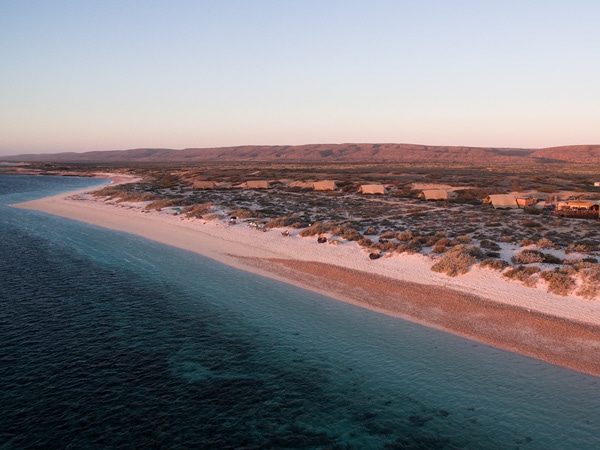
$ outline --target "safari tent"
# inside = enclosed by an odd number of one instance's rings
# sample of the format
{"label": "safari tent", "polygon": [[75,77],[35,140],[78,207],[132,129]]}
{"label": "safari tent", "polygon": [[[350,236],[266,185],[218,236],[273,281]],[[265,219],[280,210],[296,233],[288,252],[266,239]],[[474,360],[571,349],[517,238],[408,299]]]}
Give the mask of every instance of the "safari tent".
{"label": "safari tent", "polygon": [[426,200],[430,200],[434,201],[454,199],[458,195],[454,192],[441,189],[429,189],[427,190],[423,190],[419,195],[420,198],[424,198]]}
{"label": "safari tent", "polygon": [[585,210],[598,209],[598,207],[599,203],[597,201],[585,200],[568,200],[566,204],[567,209]]}
{"label": "safari tent", "polygon": [[314,187],[312,182],[304,181],[293,181],[289,183],[288,182],[287,187],[294,188],[309,189],[313,189]]}
{"label": "safari tent", "polygon": [[522,208],[535,205],[537,203],[538,199],[534,197],[517,197],[516,200],[519,207]]}
{"label": "safari tent", "polygon": [[193,186],[194,189],[215,189],[216,185],[213,181],[194,181]]}
{"label": "safari tent", "polygon": [[248,189],[270,189],[270,185],[268,181],[264,180],[250,180],[242,184],[242,187]]}
{"label": "safari tent", "polygon": [[385,193],[385,189],[383,185],[381,184],[364,184],[366,185],[361,185],[359,189],[359,192],[363,194],[371,194],[371,195],[375,194],[384,195]]}
{"label": "safari tent", "polygon": [[491,203],[495,209],[516,209],[519,207],[517,203],[516,197],[512,194],[492,194],[494,195],[489,195],[484,199],[484,203]]}
{"label": "safari tent", "polygon": [[333,191],[337,189],[337,186],[334,180],[322,180],[322,181],[314,182],[313,185],[313,189],[316,191]]}

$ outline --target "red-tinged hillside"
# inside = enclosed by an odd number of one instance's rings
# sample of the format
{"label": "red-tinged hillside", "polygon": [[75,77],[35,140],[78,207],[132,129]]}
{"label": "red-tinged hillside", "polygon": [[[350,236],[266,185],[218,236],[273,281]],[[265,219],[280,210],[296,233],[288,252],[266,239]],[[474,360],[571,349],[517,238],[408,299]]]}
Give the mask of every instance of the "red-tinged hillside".
{"label": "red-tinged hillside", "polygon": [[182,150],[160,149],[138,149],[118,151],[97,151],[93,152],[26,155],[20,155],[3,158],[12,161],[34,161],[70,163],[158,163],[181,162],[195,163],[206,162],[252,162],[308,162],[321,163],[350,162],[379,163],[457,163],[472,164],[511,163],[527,157],[533,151],[528,149],[516,149],[417,145],[409,144],[353,144],[317,144],[290,146],[245,146],[214,148],[190,148]]}
{"label": "red-tinged hillside", "polygon": [[600,145],[580,145],[578,146],[570,146],[554,147],[536,150],[530,155],[535,158],[573,163],[590,164],[596,164],[600,163]]}

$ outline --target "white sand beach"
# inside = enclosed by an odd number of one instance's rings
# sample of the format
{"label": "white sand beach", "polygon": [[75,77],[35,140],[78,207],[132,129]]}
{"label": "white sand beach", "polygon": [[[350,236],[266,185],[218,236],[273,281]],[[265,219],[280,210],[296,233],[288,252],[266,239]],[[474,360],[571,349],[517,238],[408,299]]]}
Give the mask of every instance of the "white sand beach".
{"label": "white sand beach", "polygon": [[355,243],[339,239],[336,243],[317,244],[316,237],[300,237],[297,230],[289,230],[290,236],[283,236],[280,229],[260,232],[242,222],[230,225],[221,220],[209,221],[185,218],[170,211],[145,211],[141,205],[105,202],[86,193],[78,192],[59,195],[15,205],[20,208],[33,209],[112,229],[134,234],[162,243],[197,253],[232,266],[286,282],[379,312],[403,318],[501,348],[595,375],[600,377],[600,301],[583,299],[575,296],[558,296],[547,292],[543,284],[533,289],[508,280],[496,271],[474,266],[467,274],[453,277],[431,271],[432,257],[421,254],[395,254],[370,261],[367,252]]}

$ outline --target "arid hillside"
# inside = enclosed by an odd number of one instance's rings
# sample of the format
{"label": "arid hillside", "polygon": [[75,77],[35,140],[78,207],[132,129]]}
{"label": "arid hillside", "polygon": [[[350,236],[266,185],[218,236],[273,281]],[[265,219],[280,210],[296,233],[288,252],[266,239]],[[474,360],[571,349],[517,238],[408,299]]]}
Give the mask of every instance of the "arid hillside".
{"label": "arid hillside", "polygon": [[8,161],[25,161],[75,163],[157,163],[182,162],[186,163],[209,162],[272,162],[357,163],[433,163],[476,164],[483,165],[494,164],[562,162],[591,164],[600,162],[600,145],[558,147],[542,149],[523,149],[417,145],[411,144],[350,144],[317,144],[290,146],[245,146],[214,148],[192,148],[180,150],[166,149],[141,149],[87,152],[81,153],[33,154],[11,156],[2,158]]}
{"label": "arid hillside", "polygon": [[534,151],[531,155],[532,157],[540,159],[547,159],[572,163],[597,164],[600,160],[600,145],[582,145],[578,146],[568,146],[547,148]]}

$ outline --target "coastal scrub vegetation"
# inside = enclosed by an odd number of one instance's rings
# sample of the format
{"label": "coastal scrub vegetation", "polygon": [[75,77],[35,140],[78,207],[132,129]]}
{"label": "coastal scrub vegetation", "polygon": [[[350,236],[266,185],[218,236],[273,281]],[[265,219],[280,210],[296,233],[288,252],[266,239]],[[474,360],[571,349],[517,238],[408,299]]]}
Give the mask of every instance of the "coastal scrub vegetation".
{"label": "coastal scrub vegetation", "polygon": [[[215,163],[202,166],[156,167],[137,167],[134,172],[142,178],[139,182],[107,186],[93,193],[100,199],[116,203],[138,203],[144,208],[162,213],[174,213],[190,219],[216,220],[229,216],[241,220],[259,221],[266,228],[297,228],[301,237],[325,236],[341,245],[344,241],[355,241],[366,251],[381,254],[421,253],[433,259],[432,271],[455,276],[465,273],[478,262],[480,267],[500,272],[507,278],[531,286],[547,286],[549,291],[561,295],[575,294],[587,298],[596,298],[600,293],[598,256],[600,251],[600,221],[558,217],[542,209],[500,210],[482,202],[488,195],[506,193],[516,190],[535,191],[539,200],[571,192],[582,198],[600,198],[600,188],[593,188],[596,174],[587,167],[553,169],[545,174],[543,165],[534,169],[541,175],[531,176],[531,168],[513,167],[480,167],[426,164],[419,165],[359,164],[321,165],[244,163],[224,165]],[[456,198],[440,201],[426,201],[418,196],[424,188],[436,185],[450,187],[456,193]],[[379,196],[366,196],[359,193],[360,184],[382,183],[387,193]],[[336,179],[337,191],[312,191],[312,181]],[[246,180],[268,180],[271,189],[236,189]],[[209,180],[214,183],[208,189],[194,188],[194,180]]]}

